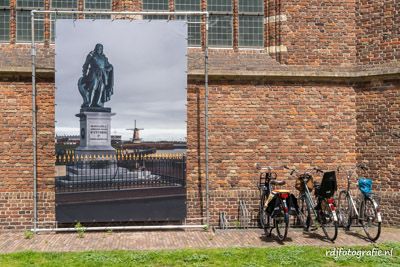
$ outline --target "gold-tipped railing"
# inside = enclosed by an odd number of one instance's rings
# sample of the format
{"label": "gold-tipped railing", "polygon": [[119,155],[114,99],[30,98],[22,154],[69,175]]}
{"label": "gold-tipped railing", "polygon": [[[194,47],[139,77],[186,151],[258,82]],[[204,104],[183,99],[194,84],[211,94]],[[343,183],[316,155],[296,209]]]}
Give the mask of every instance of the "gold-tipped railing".
{"label": "gold-tipped railing", "polygon": [[106,160],[111,161],[118,160],[116,161],[135,160],[145,160],[168,159],[183,159],[186,155],[183,153],[159,153],[147,154],[135,152],[130,152],[123,150],[118,149],[115,153],[93,154],[78,154],[73,150],[66,150],[65,153],[56,155],[56,165],[65,165],[69,163],[77,162],[82,161],[97,161]]}
{"label": "gold-tipped railing", "polygon": [[140,153],[130,153],[124,150],[118,150],[112,154],[79,155],[70,149],[61,155],[57,155],[56,160],[58,174],[56,178],[56,192],[71,192],[82,191],[124,189],[142,187],[156,187],[173,186],[184,187],[186,183],[186,159],[185,154],[161,153],[148,154]]}

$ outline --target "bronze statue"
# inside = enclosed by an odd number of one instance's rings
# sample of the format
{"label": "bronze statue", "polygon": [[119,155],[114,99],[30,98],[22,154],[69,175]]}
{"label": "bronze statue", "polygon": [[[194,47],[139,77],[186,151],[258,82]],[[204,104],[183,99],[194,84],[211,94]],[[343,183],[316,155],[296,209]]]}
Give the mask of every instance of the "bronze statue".
{"label": "bronze statue", "polygon": [[110,100],[111,96],[113,93],[113,84],[114,82],[113,67],[108,61],[107,57],[103,53],[103,45],[99,43],[95,46],[94,50],[89,53],[83,66],[82,75],[78,82],[79,91],[82,96],[83,100],[82,108],[95,107],[104,107],[104,103]]}

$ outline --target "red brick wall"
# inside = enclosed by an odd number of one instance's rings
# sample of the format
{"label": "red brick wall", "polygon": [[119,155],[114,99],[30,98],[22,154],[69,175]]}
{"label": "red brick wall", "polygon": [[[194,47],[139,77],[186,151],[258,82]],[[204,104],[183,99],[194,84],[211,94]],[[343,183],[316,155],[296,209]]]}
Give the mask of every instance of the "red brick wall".
{"label": "red brick wall", "polygon": [[[352,86],[327,83],[298,82],[293,84],[275,82],[221,79],[210,83],[209,109],[210,203],[211,223],[217,223],[219,211],[228,212],[228,219],[232,222],[237,220],[239,198],[246,200],[254,217],[257,212],[257,193],[256,186],[257,172],[254,168],[254,163],[259,162],[265,165],[280,166],[284,164],[294,165],[301,169],[315,165],[328,169],[341,165],[349,167],[360,161],[366,161],[373,169],[372,175],[376,175],[379,168],[382,179],[382,201],[385,220],[394,224],[399,222],[399,211],[393,203],[399,200],[398,187],[400,183],[398,177],[400,140],[399,115],[399,83],[377,83],[360,85],[354,90]],[[32,226],[32,142],[31,119],[31,87],[28,81],[1,82],[0,104],[1,108],[0,159],[2,177],[0,191],[0,228],[12,229]],[[54,92],[52,83],[39,82],[38,87],[38,168],[39,214],[40,223],[54,221]],[[191,82],[188,93],[188,220],[196,222],[196,218],[203,217],[205,191],[204,168],[204,91],[202,83]],[[287,177],[287,172],[281,171],[279,176],[288,182],[288,188],[293,189],[293,181]],[[394,215],[389,218],[385,217],[389,212]]]}
{"label": "red brick wall", "polygon": [[374,179],[375,184],[374,189],[382,194],[382,204],[385,221],[394,224],[400,222],[400,208],[397,204],[400,200],[399,188],[400,184],[400,115],[399,111],[400,105],[400,82],[382,82],[378,81],[357,86],[357,152],[357,161],[364,162],[371,168],[370,176]]}
{"label": "red brick wall", "polygon": [[[211,196],[211,222],[217,222],[219,211],[228,212],[229,219],[237,220],[239,198],[244,198],[251,206],[254,214],[256,210],[256,181],[258,177],[254,164],[258,161],[264,165],[279,166],[286,164],[302,169],[316,165],[326,169],[334,168],[339,165],[352,166],[356,163],[356,148],[355,144],[356,132],[356,96],[352,86],[340,85],[299,83],[293,84],[222,81],[210,84],[209,107],[209,173]],[[201,134],[204,130],[203,93],[202,86],[191,86],[188,95],[188,185],[189,200],[202,193],[204,198],[204,172],[199,175],[199,169],[204,170],[204,139]],[[189,216],[200,217],[199,206],[204,203],[197,202],[189,203]],[[281,179],[288,180],[287,172],[281,171]],[[289,180],[288,188],[293,189],[293,181]]]}
{"label": "red brick wall", "polygon": [[287,15],[287,21],[282,28],[282,44],[287,46],[287,64],[294,65],[347,65],[356,63],[356,45],[355,0],[315,0],[311,1],[299,0],[286,1],[282,0],[282,14]]}
{"label": "red brick wall", "polygon": [[359,31],[357,38],[357,48],[358,64],[368,64],[397,63],[400,57],[400,3],[399,1],[385,0],[376,1],[370,0],[357,0],[357,27]]}
{"label": "red brick wall", "polygon": [[[377,176],[379,168],[382,181],[382,201],[384,214],[392,214],[384,219],[393,224],[400,222],[400,212],[395,203],[399,203],[399,137],[399,82],[375,83],[353,86],[328,82],[317,83],[300,81],[289,83],[267,82],[267,78],[237,77],[233,80],[226,80],[221,77],[243,72],[275,70],[291,76],[289,68],[276,62],[313,67],[317,70],[330,66],[334,72],[342,70],[344,66],[358,67],[356,63],[365,65],[387,63],[397,64],[399,56],[399,6],[394,10],[391,1],[363,1],[359,0],[321,1],[266,1],[265,16],[287,15],[287,21],[269,23],[266,29],[266,47],[285,45],[289,53],[273,53],[273,59],[268,54],[268,50],[242,51],[211,49],[209,70],[215,74],[210,85],[209,112],[210,208],[212,223],[217,223],[219,211],[226,211],[231,222],[237,220],[239,198],[245,199],[250,206],[254,217],[257,211],[257,199],[255,162],[276,166],[287,164],[303,169],[311,165],[318,165],[325,169],[342,165],[350,167],[358,161],[365,161],[372,166],[372,175]],[[0,229],[11,229],[31,227],[33,203],[31,104],[31,88],[29,77],[23,79],[20,71],[30,71],[30,47],[22,44],[1,44],[0,121]],[[40,78],[38,86],[38,160],[39,218],[41,222],[54,221],[54,86],[51,80]],[[191,82],[188,94],[188,222],[204,216],[205,179],[204,170],[204,92],[203,83]],[[52,69],[54,65],[54,45],[38,45],[38,69]],[[204,57],[200,48],[189,50],[189,74],[202,74],[204,70]],[[141,1],[114,1],[113,10],[140,10]],[[11,32],[11,43],[15,41],[15,26]],[[288,179],[286,171],[279,174],[284,179]],[[288,180],[288,188],[293,188],[293,180]]]}
{"label": "red brick wall", "polygon": [[[31,99],[32,93],[31,85],[27,82],[0,82],[0,118],[0,171],[1,175],[0,184],[0,229],[6,229],[27,228],[32,226],[33,212],[33,175],[32,120],[32,103]],[[38,212],[41,223],[54,221],[54,126],[54,94],[53,85],[48,83],[39,83],[37,100],[38,112],[38,128],[37,132],[38,140]]]}

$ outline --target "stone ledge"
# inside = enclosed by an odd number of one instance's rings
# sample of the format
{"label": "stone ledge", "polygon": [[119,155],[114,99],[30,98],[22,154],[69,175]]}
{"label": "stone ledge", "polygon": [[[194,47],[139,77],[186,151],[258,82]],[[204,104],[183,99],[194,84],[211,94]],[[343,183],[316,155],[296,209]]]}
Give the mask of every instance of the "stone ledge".
{"label": "stone ledge", "polygon": [[[400,79],[400,67],[378,68],[380,67],[367,70],[349,70],[345,71],[327,70],[299,70],[300,67],[285,66],[285,70],[252,71],[250,70],[236,71],[232,70],[228,71],[223,71],[209,70],[209,76],[217,78],[219,77],[223,77],[231,79],[236,79],[240,77],[244,79],[249,78],[270,78],[274,79],[278,78],[301,79],[307,78],[308,79],[336,79],[334,80],[349,79],[352,81],[357,81],[361,79],[371,79],[375,78],[388,77],[396,79]],[[10,78],[18,76],[23,77],[31,77],[32,73],[31,68],[21,67],[14,67],[10,68],[0,68],[0,79],[3,77],[10,77]],[[37,75],[43,78],[49,78],[54,79],[55,69],[49,69],[41,68],[36,70]],[[192,70],[194,71],[189,71],[189,79],[201,79],[204,75],[204,71]]]}
{"label": "stone ledge", "polygon": [[[275,79],[300,80],[318,80],[341,81],[357,82],[383,78],[400,79],[400,67],[394,68],[386,69],[388,68],[354,71],[332,71],[320,70],[322,71],[314,70],[297,70],[288,68],[287,70],[265,71],[226,71],[222,72],[216,71],[210,71],[209,75],[211,79],[216,78],[224,78],[234,80],[239,78],[244,79],[270,79],[277,80]],[[189,74],[189,79],[198,80],[204,78],[204,72],[192,71]]]}

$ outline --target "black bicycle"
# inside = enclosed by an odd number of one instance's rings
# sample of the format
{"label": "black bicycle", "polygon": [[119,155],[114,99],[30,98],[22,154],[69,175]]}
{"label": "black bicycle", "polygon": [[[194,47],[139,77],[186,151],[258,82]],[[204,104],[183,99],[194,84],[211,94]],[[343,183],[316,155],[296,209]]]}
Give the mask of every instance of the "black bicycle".
{"label": "black bicycle", "polygon": [[[286,165],[285,168],[291,170],[290,174],[292,177],[296,173],[296,188],[300,193],[299,199],[300,205],[300,209],[298,218],[303,227],[305,232],[318,229],[317,223],[320,225],[327,239],[333,242],[337,238],[338,230],[338,219],[336,213],[335,202],[333,196],[337,189],[335,172],[324,172],[317,168],[312,168],[307,170],[303,173],[301,173],[294,168],[290,169]],[[312,174],[313,171],[323,173],[323,178],[321,184],[314,182]],[[316,205],[310,192],[315,188],[315,196],[318,200]],[[314,227],[311,230],[310,227]]]}
{"label": "black bicycle", "polygon": [[260,191],[259,218],[260,225],[270,237],[273,229],[276,229],[278,240],[283,241],[287,236],[289,225],[289,213],[290,207],[288,201],[292,196],[289,190],[279,189],[275,189],[274,186],[280,186],[285,185],[285,181],[280,181],[276,180],[277,176],[276,172],[272,172],[272,167],[262,167],[256,163],[256,167],[260,172],[258,187]]}
{"label": "black bicycle", "polygon": [[[373,197],[372,188],[372,180],[364,178],[357,179],[358,188],[361,193],[359,199],[353,199],[350,188],[350,181],[353,174],[353,170],[348,170],[347,175],[347,190],[340,190],[338,201],[338,207],[339,223],[348,231],[355,220],[357,222],[363,227],[365,233],[370,240],[374,242],[379,238],[381,231],[381,225],[382,219],[378,203]],[[363,164],[359,164],[355,166],[363,172],[369,169]]]}

